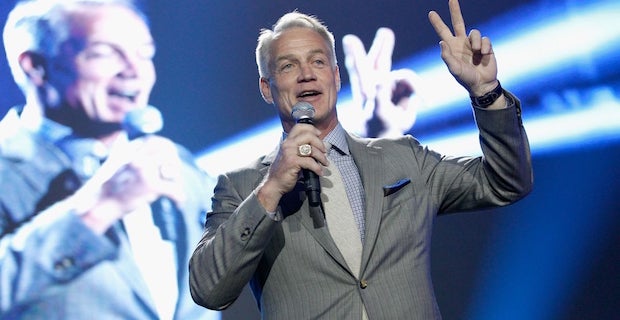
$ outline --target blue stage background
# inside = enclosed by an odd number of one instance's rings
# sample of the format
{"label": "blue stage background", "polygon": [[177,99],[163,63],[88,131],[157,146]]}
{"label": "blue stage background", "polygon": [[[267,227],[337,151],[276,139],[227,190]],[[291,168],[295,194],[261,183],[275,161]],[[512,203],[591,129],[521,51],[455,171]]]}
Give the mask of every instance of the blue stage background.
{"label": "blue stage background", "polygon": [[[614,319],[618,313],[620,252],[620,53],[620,3],[616,0],[540,0],[522,1],[460,0],[468,28],[479,28],[494,42],[503,86],[522,98],[524,121],[532,145],[536,184],[531,195],[517,204],[504,208],[438,218],[433,239],[433,273],[438,301],[445,319]],[[156,59],[158,78],[151,103],[162,110],[166,122],[162,134],[182,143],[194,152],[208,172],[215,175],[237,164],[236,159],[247,161],[257,153],[270,150],[276,142],[270,137],[279,134],[274,110],[260,99],[254,55],[256,40],[260,28],[271,26],[281,14],[295,9],[316,15],[327,23],[335,34],[344,87],[341,96],[343,115],[348,111],[348,83],[340,41],[347,32],[359,35],[368,47],[378,27],[391,27],[396,33],[395,66],[415,69],[437,92],[430,95],[431,106],[421,111],[411,133],[448,154],[477,153],[473,122],[465,92],[449,79],[439,55],[437,37],[427,19],[428,10],[437,10],[444,18],[448,18],[447,1],[418,0],[404,1],[311,1],[291,0],[259,1],[158,0],[146,2],[158,48]],[[12,82],[6,63],[3,58],[0,62],[0,117],[11,106],[23,102],[20,93]],[[255,304],[247,289],[237,302],[222,314],[223,319],[259,319]],[[13,1],[1,0],[0,19],[2,26]],[[252,145],[252,151],[243,151],[238,147]]]}

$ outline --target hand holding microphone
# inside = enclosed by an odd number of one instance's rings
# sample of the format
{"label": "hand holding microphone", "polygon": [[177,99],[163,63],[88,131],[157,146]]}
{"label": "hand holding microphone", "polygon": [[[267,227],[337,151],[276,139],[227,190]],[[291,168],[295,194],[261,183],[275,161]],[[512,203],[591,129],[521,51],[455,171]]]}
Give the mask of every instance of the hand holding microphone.
{"label": "hand holding microphone", "polygon": [[[146,194],[142,197],[152,198],[149,202],[154,201],[158,197],[163,195],[177,198],[173,188],[164,187],[165,182],[171,182],[176,179],[180,178],[181,163],[175,144],[170,140],[155,134],[163,128],[163,121],[160,113],[156,108],[149,106],[128,112],[122,125],[130,140],[128,144],[117,145],[110,151],[110,155],[102,167],[101,171],[108,171],[111,176],[107,177],[97,173],[98,178],[104,178],[111,185],[112,189],[116,188],[122,193],[131,198],[140,194]],[[123,180],[123,172],[127,172],[126,176]]]}
{"label": "hand holding microphone", "polygon": [[322,165],[327,165],[327,158],[325,154],[325,147],[320,137],[320,131],[314,127],[314,107],[306,102],[299,102],[293,106],[291,115],[298,124],[291,127],[285,140],[281,143],[278,153],[262,183],[257,187],[256,192],[259,202],[269,212],[275,212],[282,196],[294,189],[299,179],[299,173],[302,173],[307,195],[310,205],[317,207],[320,203],[320,186],[318,176],[322,171]]}
{"label": "hand holding microphone", "polygon": [[171,181],[180,179],[181,163],[176,147],[173,142],[165,138],[156,135],[163,127],[163,119],[161,113],[155,107],[147,106],[148,107],[133,110],[127,113],[123,123],[123,128],[132,142],[141,138],[145,138],[144,145],[135,147],[145,161],[140,161],[151,169],[155,167],[155,175],[151,170],[149,176],[166,181]]}
{"label": "hand holding microphone", "polygon": [[127,133],[130,139],[129,143],[118,143],[111,149],[108,157],[101,167],[71,198],[70,204],[74,209],[95,232],[103,233],[115,222],[140,207],[151,204],[153,208],[158,207],[164,208],[167,216],[174,216],[178,210],[177,204],[184,202],[184,196],[181,173],[182,163],[175,144],[168,139],[153,134],[162,128],[161,114],[153,106],[128,113],[122,127]]}
{"label": "hand holding microphone", "polygon": [[[320,197],[321,189],[318,175],[314,172],[308,169],[302,169],[302,172],[306,189],[306,192],[310,206],[319,206],[321,201]],[[292,115],[298,124],[299,123],[314,125],[313,120],[315,112],[314,107],[309,103],[301,101],[295,104],[292,110]],[[311,156],[312,148],[310,144],[301,144],[298,148],[299,155],[304,157]]]}
{"label": "hand holding microphone", "polygon": [[[138,138],[157,133],[163,128],[163,120],[160,111],[150,105],[145,108],[137,109],[127,113],[123,126],[128,135],[128,138],[132,140]],[[168,240],[175,240],[178,235],[179,230],[178,219],[181,213],[176,203],[170,197],[164,196],[160,196],[151,205],[154,223],[159,227],[162,238]],[[165,159],[158,165],[157,172],[161,180],[172,183],[175,179],[179,179],[181,167],[180,160],[176,157],[172,160],[166,160],[170,154],[176,155],[176,151],[174,145],[170,144],[173,149],[159,157]],[[156,163],[158,159],[151,159]]]}

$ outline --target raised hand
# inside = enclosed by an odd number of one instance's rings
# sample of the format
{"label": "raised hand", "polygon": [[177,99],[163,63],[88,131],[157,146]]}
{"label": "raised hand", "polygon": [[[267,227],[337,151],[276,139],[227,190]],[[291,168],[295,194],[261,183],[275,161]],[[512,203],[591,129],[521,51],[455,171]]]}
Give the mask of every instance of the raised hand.
{"label": "raised hand", "polygon": [[433,11],[429,12],[428,16],[431,24],[440,38],[441,54],[442,59],[446,64],[450,72],[461,85],[469,92],[471,96],[481,96],[495,88],[498,84],[497,79],[497,65],[490,39],[487,37],[482,37],[479,30],[473,29],[467,34],[464,20],[460,8],[458,0],[449,0],[449,7],[454,34],[444,22],[437,12]]}

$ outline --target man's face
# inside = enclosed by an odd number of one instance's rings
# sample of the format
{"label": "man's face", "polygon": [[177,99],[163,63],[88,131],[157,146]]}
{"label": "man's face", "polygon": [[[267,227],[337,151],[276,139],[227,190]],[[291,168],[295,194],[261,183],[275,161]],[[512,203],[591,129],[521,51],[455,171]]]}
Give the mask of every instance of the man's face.
{"label": "man's face", "polygon": [[261,81],[261,90],[267,102],[272,102],[277,106],[284,128],[287,132],[295,123],[291,116],[292,107],[299,101],[304,101],[313,105],[316,111],[314,123],[319,129],[332,129],[337,123],[336,107],[337,94],[340,87],[340,78],[338,68],[332,61],[331,49],[325,40],[315,31],[305,28],[293,28],[282,33],[274,40],[271,50],[270,72],[271,76],[270,80],[265,79]]}
{"label": "man's face", "polygon": [[155,46],[148,27],[142,19],[132,11],[123,6],[83,7],[71,15],[70,39],[62,44],[58,55],[49,67],[48,80],[58,91],[59,103],[82,112],[94,122],[122,122],[127,111],[147,106],[149,96],[156,79],[153,57],[155,53]]}

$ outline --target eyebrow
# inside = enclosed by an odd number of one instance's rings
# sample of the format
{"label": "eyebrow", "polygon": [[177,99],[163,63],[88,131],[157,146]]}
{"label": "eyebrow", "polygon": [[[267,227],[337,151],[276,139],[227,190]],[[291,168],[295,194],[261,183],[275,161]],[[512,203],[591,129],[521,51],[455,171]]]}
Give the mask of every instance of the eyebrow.
{"label": "eyebrow", "polygon": [[[284,60],[297,60],[295,57],[295,55],[289,54],[287,55],[285,55],[277,57],[275,61],[277,65],[277,63]],[[327,56],[323,49],[314,49],[310,51],[308,55],[311,56],[313,56],[317,54],[323,54]]]}
{"label": "eyebrow", "polygon": [[[85,42],[86,46],[103,44],[104,45],[108,45],[118,47],[120,46],[119,43],[111,42],[104,40],[88,40]],[[146,45],[150,45],[155,46],[155,40],[151,39],[138,44],[141,46]],[[134,42],[131,43],[135,44]]]}

